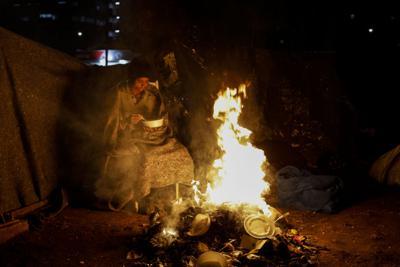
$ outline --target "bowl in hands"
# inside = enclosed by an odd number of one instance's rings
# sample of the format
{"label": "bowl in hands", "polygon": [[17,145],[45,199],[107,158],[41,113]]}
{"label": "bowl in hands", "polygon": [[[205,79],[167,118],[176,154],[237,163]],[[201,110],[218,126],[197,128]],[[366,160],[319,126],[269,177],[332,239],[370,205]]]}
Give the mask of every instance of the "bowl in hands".
{"label": "bowl in hands", "polygon": [[160,127],[164,125],[164,118],[160,118],[162,119],[152,120],[143,120],[143,124],[145,127],[154,128]]}

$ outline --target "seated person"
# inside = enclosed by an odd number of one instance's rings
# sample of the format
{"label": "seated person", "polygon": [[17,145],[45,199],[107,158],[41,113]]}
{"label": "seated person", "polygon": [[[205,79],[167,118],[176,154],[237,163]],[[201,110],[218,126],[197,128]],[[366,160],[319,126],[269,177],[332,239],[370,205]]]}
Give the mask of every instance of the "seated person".
{"label": "seated person", "polygon": [[[150,83],[151,68],[144,65],[135,71],[132,81],[126,81],[116,85],[117,94],[115,103],[105,127],[105,142],[109,151],[105,161],[103,175],[96,183],[96,197],[103,202],[103,206],[116,211],[120,210],[127,206],[133,207],[137,212],[137,204],[155,188],[160,188],[180,183],[189,184],[193,178],[193,162],[186,149],[173,137],[171,129],[168,124],[168,118],[164,102],[156,83]],[[182,164],[188,166],[182,174]],[[161,160],[160,156],[168,160]]]}

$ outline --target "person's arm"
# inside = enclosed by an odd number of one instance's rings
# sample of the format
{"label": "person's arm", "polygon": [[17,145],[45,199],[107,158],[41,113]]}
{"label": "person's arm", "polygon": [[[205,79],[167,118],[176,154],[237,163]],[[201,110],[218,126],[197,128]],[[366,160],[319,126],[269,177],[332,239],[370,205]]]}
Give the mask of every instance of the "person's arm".
{"label": "person's arm", "polygon": [[140,114],[132,114],[131,116],[130,114],[130,119],[131,123],[135,124],[135,125],[139,123],[140,121],[144,120],[144,117]]}

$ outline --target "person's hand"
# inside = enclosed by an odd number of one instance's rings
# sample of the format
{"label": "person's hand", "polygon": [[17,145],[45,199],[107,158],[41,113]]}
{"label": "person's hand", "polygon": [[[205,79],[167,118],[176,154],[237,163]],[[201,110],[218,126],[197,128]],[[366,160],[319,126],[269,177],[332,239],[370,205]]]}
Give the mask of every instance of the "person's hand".
{"label": "person's hand", "polygon": [[138,114],[132,114],[131,117],[131,122],[134,124],[136,124],[145,119],[144,118],[142,115]]}

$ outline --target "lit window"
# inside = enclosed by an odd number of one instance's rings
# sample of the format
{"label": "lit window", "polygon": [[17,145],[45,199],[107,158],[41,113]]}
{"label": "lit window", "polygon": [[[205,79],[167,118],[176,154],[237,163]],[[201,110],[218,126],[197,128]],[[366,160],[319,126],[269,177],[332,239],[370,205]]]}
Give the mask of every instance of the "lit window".
{"label": "lit window", "polygon": [[119,20],[120,18],[120,16],[116,16],[116,19]]}
{"label": "lit window", "polygon": [[120,33],[120,30],[118,29],[113,32],[117,33]]}
{"label": "lit window", "polygon": [[373,28],[369,28],[368,31],[369,33],[373,33],[374,31],[374,29]]}
{"label": "lit window", "polygon": [[118,2],[115,2],[115,4],[116,6],[120,5],[120,2],[116,1]]}
{"label": "lit window", "polygon": [[56,20],[56,15],[49,13],[41,13],[40,15],[39,13],[39,18],[43,19]]}
{"label": "lit window", "polygon": [[83,34],[83,33],[79,31],[80,32],[77,32],[78,37],[79,36],[82,36]]}
{"label": "lit window", "polygon": [[121,64],[127,64],[131,61],[123,59],[119,59],[118,63]]}
{"label": "lit window", "polygon": [[102,50],[85,51],[81,51],[77,54],[78,58],[82,58],[85,63],[89,65],[108,66],[116,65],[121,64],[127,64],[130,62],[133,55],[131,51],[129,50],[102,49]]}

